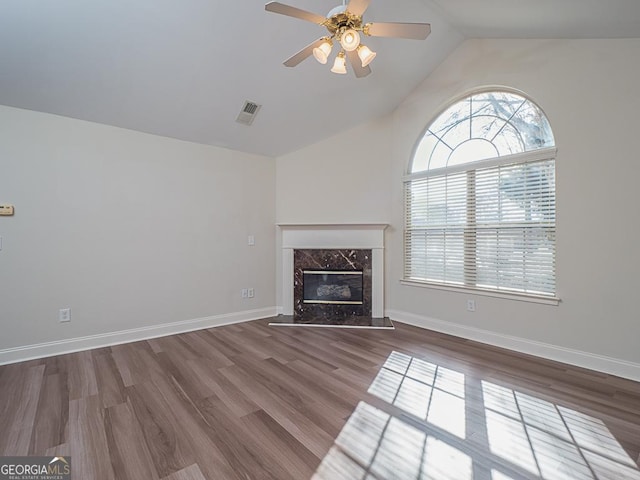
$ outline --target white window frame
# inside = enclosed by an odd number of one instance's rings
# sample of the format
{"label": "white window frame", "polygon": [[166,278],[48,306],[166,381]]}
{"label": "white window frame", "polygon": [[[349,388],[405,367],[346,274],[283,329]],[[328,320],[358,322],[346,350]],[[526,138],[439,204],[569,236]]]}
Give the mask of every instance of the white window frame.
{"label": "white window frame", "polygon": [[[555,270],[556,244],[555,238],[553,244],[554,279],[555,289],[552,294],[538,294],[530,292],[488,287],[479,287],[474,284],[469,284],[467,279],[460,285],[446,281],[436,281],[421,279],[409,278],[407,272],[409,263],[407,258],[410,254],[407,243],[409,226],[405,220],[405,229],[403,243],[403,252],[405,259],[403,267],[403,279],[399,282],[404,285],[475,294],[501,298],[553,305],[558,305],[560,300],[557,294],[557,278]],[[557,150],[555,146],[509,155],[505,155],[448,167],[429,169],[405,175],[403,179],[405,191],[409,182],[430,177],[440,177],[460,172],[473,172],[505,165],[520,165],[547,160],[553,162],[554,169]],[[451,103],[451,105],[478,94],[492,92],[490,91],[513,93],[522,97],[535,105],[536,104],[520,92],[512,92],[506,89],[484,89],[486,90],[472,92]],[[409,209],[411,205],[405,194],[405,219],[407,219]],[[475,252],[472,257],[472,262],[477,262],[478,258]],[[413,166],[415,151],[409,164]],[[553,227],[555,235],[556,224],[554,215]],[[429,126],[440,118],[441,112]],[[471,214],[476,215],[475,207],[466,207],[474,209]],[[465,251],[465,262],[469,260]],[[420,138],[418,143],[423,139],[424,133]]]}

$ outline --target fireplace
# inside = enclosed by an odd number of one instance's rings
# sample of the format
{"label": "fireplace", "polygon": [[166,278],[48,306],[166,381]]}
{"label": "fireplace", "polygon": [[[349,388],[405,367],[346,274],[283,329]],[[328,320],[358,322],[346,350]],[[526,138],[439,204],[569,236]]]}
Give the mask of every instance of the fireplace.
{"label": "fireplace", "polygon": [[[384,318],[384,231],[387,224],[278,224],[282,235],[281,276],[281,314],[287,317],[314,316],[357,317]],[[359,272],[362,283],[362,304],[344,303],[305,303],[304,283],[304,270],[309,271]],[[325,295],[331,290],[339,297],[347,295],[346,289],[336,287],[321,290]],[[349,284],[352,299],[348,300],[333,297],[330,301],[355,301],[353,290]]]}
{"label": "fireplace", "polygon": [[341,271],[327,270],[303,270],[303,303],[310,304],[332,304],[363,305],[363,270],[352,271],[346,270]]}

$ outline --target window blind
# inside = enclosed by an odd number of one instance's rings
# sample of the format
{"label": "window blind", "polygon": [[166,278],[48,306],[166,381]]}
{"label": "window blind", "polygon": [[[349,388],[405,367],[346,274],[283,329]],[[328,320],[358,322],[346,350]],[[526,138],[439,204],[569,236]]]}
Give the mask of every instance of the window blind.
{"label": "window blind", "polygon": [[441,174],[435,172],[405,181],[405,279],[418,281],[538,295],[556,295],[555,262],[555,161],[550,159],[496,165]]}

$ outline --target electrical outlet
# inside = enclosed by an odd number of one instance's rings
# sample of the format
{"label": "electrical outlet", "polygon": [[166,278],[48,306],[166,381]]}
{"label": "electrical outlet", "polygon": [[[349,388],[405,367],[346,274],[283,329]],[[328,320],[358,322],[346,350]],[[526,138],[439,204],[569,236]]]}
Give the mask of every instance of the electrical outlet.
{"label": "electrical outlet", "polygon": [[241,291],[241,297],[244,299],[248,298],[248,289],[244,288]]}
{"label": "electrical outlet", "polygon": [[5,204],[4,205],[0,205],[0,215],[5,216],[10,216],[14,215],[14,205]]}
{"label": "electrical outlet", "polygon": [[71,309],[69,308],[64,308],[59,310],[59,322],[62,323],[70,322],[71,320]]}
{"label": "electrical outlet", "polygon": [[254,298],[255,294],[254,288],[249,288],[248,291],[248,298]]}
{"label": "electrical outlet", "polygon": [[468,299],[467,302],[467,310],[470,312],[475,312],[476,308],[475,300],[471,299]]}
{"label": "electrical outlet", "polygon": [[255,246],[255,239],[254,235],[248,235],[248,245],[251,246]]}

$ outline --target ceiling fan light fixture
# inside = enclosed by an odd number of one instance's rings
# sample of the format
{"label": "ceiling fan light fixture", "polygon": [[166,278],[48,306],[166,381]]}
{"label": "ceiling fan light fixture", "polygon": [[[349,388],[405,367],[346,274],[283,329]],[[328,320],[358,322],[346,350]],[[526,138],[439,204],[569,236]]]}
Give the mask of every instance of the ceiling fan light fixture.
{"label": "ceiling fan light fixture", "polygon": [[332,48],[332,43],[329,38],[325,38],[321,44],[317,47],[313,49],[313,56],[318,62],[322,64],[326,64],[328,57],[331,52]]}
{"label": "ceiling fan light fixture", "polygon": [[336,56],[333,67],[331,68],[331,72],[338,74],[345,74],[347,73],[346,68],[346,64],[345,53],[342,51]]}
{"label": "ceiling fan light fixture", "polygon": [[326,64],[331,53],[334,44],[338,44],[339,52],[330,71],[340,74],[346,74],[346,57],[349,57],[350,66],[358,79],[364,77],[372,73],[369,65],[376,56],[376,52],[371,51],[366,45],[360,44],[362,35],[377,37],[384,37],[425,40],[431,32],[431,27],[429,23],[387,22],[363,23],[363,15],[372,0],[344,0],[337,6],[324,16],[276,1],[268,1],[265,6],[266,11],[306,21],[326,28],[328,33],[314,41],[283,62],[286,67],[294,67],[304,60],[313,55],[319,63]]}
{"label": "ceiling fan light fixture", "polygon": [[360,36],[358,32],[352,28],[348,28],[341,33],[340,39],[340,43],[342,47],[345,51],[352,51],[356,49],[360,43]]}
{"label": "ceiling fan light fixture", "polygon": [[376,56],[376,52],[371,51],[366,45],[362,44],[358,46],[357,51],[358,56],[360,59],[363,67],[365,67],[371,63]]}

